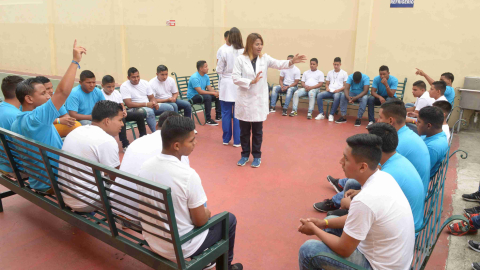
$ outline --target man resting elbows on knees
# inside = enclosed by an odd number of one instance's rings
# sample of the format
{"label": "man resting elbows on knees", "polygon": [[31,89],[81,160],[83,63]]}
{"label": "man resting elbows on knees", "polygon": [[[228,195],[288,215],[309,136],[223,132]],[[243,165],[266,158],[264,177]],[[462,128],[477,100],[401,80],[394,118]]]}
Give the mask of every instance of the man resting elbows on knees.
{"label": "man resting elbows on knees", "polygon": [[369,125],[375,123],[374,111],[374,107],[381,105],[387,101],[396,98],[396,94],[398,83],[398,79],[390,74],[388,66],[382,65],[379,69],[379,75],[374,78],[372,85],[371,95],[368,99],[368,109]]}

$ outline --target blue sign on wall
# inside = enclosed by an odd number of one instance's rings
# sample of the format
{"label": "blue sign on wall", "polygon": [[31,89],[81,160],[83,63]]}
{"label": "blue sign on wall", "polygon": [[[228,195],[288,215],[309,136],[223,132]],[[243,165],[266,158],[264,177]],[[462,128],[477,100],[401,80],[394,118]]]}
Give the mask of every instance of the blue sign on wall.
{"label": "blue sign on wall", "polygon": [[390,7],[393,8],[413,8],[414,4],[414,0],[390,0]]}

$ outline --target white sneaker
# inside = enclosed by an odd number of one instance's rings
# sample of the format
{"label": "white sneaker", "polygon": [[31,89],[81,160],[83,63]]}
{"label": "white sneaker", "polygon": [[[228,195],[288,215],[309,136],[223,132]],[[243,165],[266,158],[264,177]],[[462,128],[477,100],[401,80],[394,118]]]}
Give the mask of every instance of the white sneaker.
{"label": "white sneaker", "polygon": [[224,145],[226,146],[230,144],[228,143],[223,142],[223,146]]}
{"label": "white sneaker", "polygon": [[233,147],[237,147],[237,148],[241,146],[241,144],[233,144]]}
{"label": "white sneaker", "polygon": [[333,115],[329,115],[328,120],[329,122],[333,122],[334,120],[334,116]]}
{"label": "white sneaker", "polygon": [[370,121],[367,125],[366,128],[369,128],[367,127],[375,123],[374,121]]}
{"label": "white sneaker", "polygon": [[315,120],[321,120],[325,118],[324,114],[322,113],[318,114],[315,118]]}
{"label": "white sneaker", "polygon": [[195,128],[194,133],[197,134],[198,133]]}

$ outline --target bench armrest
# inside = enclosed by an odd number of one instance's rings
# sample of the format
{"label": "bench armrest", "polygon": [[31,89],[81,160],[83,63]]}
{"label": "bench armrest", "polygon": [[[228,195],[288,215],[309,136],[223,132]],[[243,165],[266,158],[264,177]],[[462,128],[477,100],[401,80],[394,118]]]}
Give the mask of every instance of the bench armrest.
{"label": "bench armrest", "polygon": [[[362,270],[366,270],[366,269],[360,266],[346,260],[342,257],[339,256],[335,254],[322,252],[320,253],[319,253],[314,257],[325,257],[331,259],[344,265],[345,266],[351,267],[353,269]],[[311,268],[310,268],[310,264],[308,269],[313,269]]]}
{"label": "bench armrest", "polygon": [[[194,104],[192,99],[188,99],[188,101],[191,105],[195,105]],[[201,104],[205,103],[204,102],[204,99],[202,95],[199,95],[201,98],[202,99]]]}
{"label": "bench armrest", "polygon": [[229,217],[229,213],[225,211],[225,212],[219,214],[209,219],[209,220],[204,226],[196,228],[184,235],[180,237],[180,244],[183,244],[197,236],[203,232],[209,229],[213,226],[225,220],[226,222],[226,228],[223,228],[228,232],[229,228],[228,217]]}

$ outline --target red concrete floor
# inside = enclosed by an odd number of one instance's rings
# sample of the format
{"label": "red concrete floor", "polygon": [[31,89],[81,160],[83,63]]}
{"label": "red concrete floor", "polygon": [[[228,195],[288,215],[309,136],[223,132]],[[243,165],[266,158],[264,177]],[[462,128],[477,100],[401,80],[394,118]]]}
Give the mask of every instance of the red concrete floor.
{"label": "red concrete floor", "polygon": [[[313,203],[329,198],[336,193],[326,180],[328,174],[337,177],[343,177],[343,172],[339,164],[346,138],[357,133],[365,133],[366,119],[361,127],[353,127],[354,118],[349,118],[346,124],[330,123],[326,120],[306,120],[306,111],[300,110],[298,117],[283,117],[279,111],[270,115],[264,125],[264,135],[262,163],[261,168],[239,167],[235,165],[240,157],[241,149],[222,145],[221,137],[222,131],[221,126],[197,126],[198,145],[190,157],[191,165],[200,175],[208,198],[208,205],[212,212],[230,211],[236,215],[238,220],[234,261],[243,263],[245,269],[298,269],[298,249],[309,237],[297,233],[298,219],[304,217],[325,217],[313,209]],[[5,213],[0,213],[0,269],[6,269],[150,269],[143,264],[64,222],[19,196],[13,196],[3,200]],[[436,247],[427,269],[444,269],[448,251],[447,233],[443,233]],[[444,206],[445,217],[451,215],[451,195],[456,186],[456,158],[452,157],[449,167]],[[458,147],[458,138],[455,137],[454,149]],[[6,189],[0,186],[1,191]]]}

